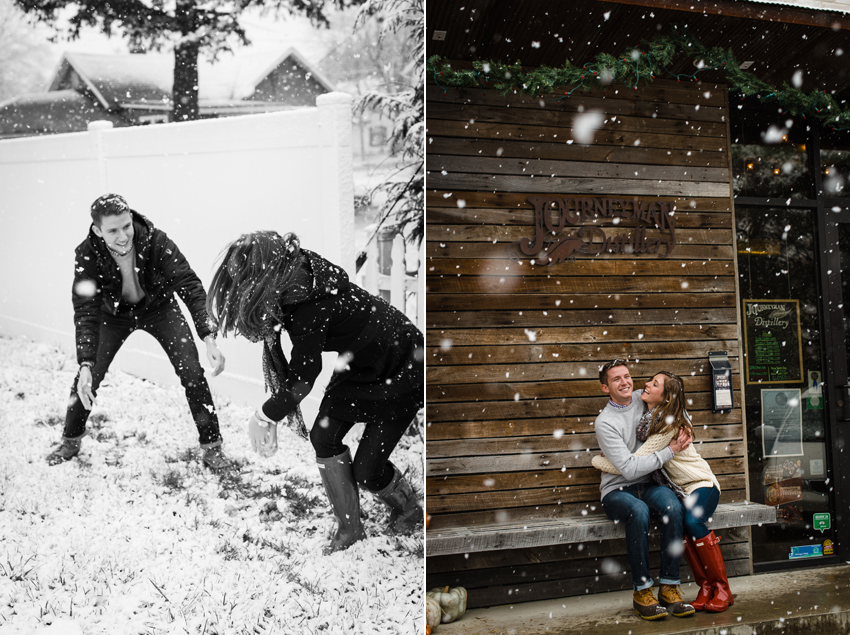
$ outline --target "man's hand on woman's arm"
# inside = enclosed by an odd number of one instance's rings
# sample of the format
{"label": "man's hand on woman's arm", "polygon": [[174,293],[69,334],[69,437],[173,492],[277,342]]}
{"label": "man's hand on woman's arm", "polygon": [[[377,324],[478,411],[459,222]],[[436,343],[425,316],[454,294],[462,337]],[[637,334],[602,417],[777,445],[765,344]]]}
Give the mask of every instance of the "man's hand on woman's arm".
{"label": "man's hand on woman's arm", "polygon": [[682,428],[676,438],[672,440],[669,446],[672,451],[675,454],[680,452],[687,448],[693,441],[693,437],[689,434],[685,428]]}

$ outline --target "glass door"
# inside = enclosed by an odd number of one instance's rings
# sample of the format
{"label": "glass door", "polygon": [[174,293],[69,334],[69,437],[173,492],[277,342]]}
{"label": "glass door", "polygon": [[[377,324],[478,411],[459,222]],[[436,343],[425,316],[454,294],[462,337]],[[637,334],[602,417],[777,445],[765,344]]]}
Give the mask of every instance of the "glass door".
{"label": "glass door", "polygon": [[[742,375],[744,406],[746,410],[750,500],[776,507],[778,523],[752,528],[752,551],[755,571],[815,565],[837,560],[836,549],[830,412],[825,384],[825,366],[822,326],[824,306],[819,273],[822,269],[818,237],[817,207],[801,203],[797,206],[756,206],[736,205],[738,263],[742,335],[744,349]],[[850,241],[850,224],[846,236]]]}

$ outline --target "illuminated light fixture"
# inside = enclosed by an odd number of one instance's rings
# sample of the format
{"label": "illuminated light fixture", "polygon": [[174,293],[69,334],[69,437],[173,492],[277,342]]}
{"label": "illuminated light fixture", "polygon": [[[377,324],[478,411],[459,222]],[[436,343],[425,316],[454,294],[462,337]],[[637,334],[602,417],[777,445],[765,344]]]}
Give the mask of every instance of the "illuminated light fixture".
{"label": "illuminated light fixture", "polygon": [[828,167],[824,169],[824,173],[825,175],[829,175],[830,173],[830,171]]}
{"label": "illuminated light fixture", "polygon": [[799,150],[805,152],[806,150],[806,144],[800,144],[798,147]]}
{"label": "illuminated light fixture", "polygon": [[781,246],[779,240],[752,239],[746,242],[738,242],[739,249],[737,253],[741,254],[775,256],[781,255]]}
{"label": "illuminated light fixture", "polygon": [[782,140],[785,142],[789,141],[788,140],[788,135],[783,135]]}
{"label": "illuminated light fixture", "polygon": [[747,169],[751,170],[754,169],[754,164],[752,163],[748,163],[747,165]]}
{"label": "illuminated light fixture", "polygon": [[774,168],[773,172],[775,175],[779,175],[780,173],[780,169],[778,168]]}

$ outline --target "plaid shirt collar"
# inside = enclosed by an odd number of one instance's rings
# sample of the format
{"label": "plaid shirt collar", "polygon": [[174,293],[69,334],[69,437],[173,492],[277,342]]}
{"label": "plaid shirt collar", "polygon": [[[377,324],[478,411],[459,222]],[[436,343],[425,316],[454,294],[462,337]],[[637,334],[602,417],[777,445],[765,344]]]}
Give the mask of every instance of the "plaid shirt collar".
{"label": "plaid shirt collar", "polygon": [[629,404],[625,405],[621,405],[616,403],[611,399],[609,399],[609,405],[617,409],[623,409],[629,407],[631,404],[633,399],[633,395],[630,399],[630,400]]}

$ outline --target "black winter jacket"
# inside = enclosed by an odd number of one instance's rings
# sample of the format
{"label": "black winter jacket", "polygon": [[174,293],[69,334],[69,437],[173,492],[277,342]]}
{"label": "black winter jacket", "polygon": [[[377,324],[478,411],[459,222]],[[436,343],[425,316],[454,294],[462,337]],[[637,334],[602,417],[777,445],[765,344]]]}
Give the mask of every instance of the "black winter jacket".
{"label": "black winter jacket", "polygon": [[[136,260],[140,284],[146,295],[140,303],[132,307],[136,311],[154,311],[171,303],[175,290],[189,309],[198,335],[202,339],[217,330],[217,326],[206,311],[206,293],[200,280],[174,242],[162,231],[158,229],[143,215],[132,211]],[[75,272],[72,293],[78,362],[96,362],[101,318],[103,313],[117,315],[131,307],[122,302],[122,279],[119,267],[108,251],[105,241],[90,228],[88,236],[75,250]]]}
{"label": "black winter jacket", "polygon": [[278,422],[288,415],[309,392],[322,368],[322,351],[335,351],[340,353],[334,374],[326,390],[320,413],[351,421],[380,421],[399,413],[399,417],[422,406],[424,378],[424,344],[422,334],[402,312],[350,282],[344,270],[314,252],[302,250],[304,256],[297,278],[298,284],[280,298],[282,325],[293,344],[285,384],[262,406],[265,415]]}

